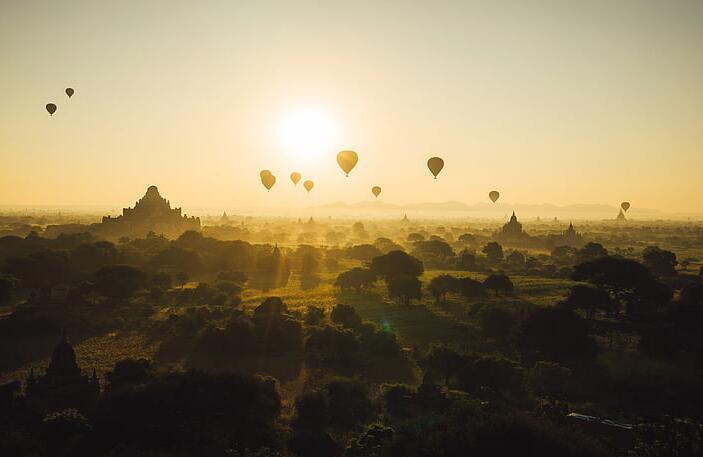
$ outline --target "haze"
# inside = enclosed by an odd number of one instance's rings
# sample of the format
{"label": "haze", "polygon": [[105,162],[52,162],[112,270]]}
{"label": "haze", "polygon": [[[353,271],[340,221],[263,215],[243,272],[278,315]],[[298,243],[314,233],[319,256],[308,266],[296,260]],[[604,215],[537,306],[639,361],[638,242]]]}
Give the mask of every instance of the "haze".
{"label": "haze", "polygon": [[[468,203],[487,200],[488,190],[499,189],[502,201],[535,204],[607,203],[633,202],[633,206],[683,212],[703,212],[701,171],[703,164],[703,3],[697,1],[481,2],[293,2],[63,2],[3,1],[0,7],[0,161],[0,203],[6,205],[128,205],[154,183],[178,205],[288,207],[369,200],[371,185],[383,186],[382,201],[397,203],[456,200]],[[295,116],[316,120],[309,137],[292,142],[280,135]],[[334,163],[337,150],[358,150],[360,163],[348,179]],[[424,164],[431,155],[441,155],[447,163],[438,181],[432,179]],[[292,170],[317,183],[308,196],[287,180]],[[258,172],[270,168],[280,181],[268,194],[260,184]],[[43,106],[52,101],[58,105],[57,113],[49,118]],[[73,86],[77,93],[69,102],[62,90]]]}

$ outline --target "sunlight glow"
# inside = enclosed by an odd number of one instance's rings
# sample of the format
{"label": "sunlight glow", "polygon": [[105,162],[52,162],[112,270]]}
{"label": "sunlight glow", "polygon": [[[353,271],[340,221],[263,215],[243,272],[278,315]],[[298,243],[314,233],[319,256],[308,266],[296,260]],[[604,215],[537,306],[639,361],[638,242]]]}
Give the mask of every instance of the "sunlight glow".
{"label": "sunlight glow", "polygon": [[306,159],[319,157],[325,152],[331,152],[336,133],[336,129],[330,118],[320,111],[314,110],[300,110],[291,112],[284,116],[279,125],[277,135],[286,152],[297,158],[302,158]]}

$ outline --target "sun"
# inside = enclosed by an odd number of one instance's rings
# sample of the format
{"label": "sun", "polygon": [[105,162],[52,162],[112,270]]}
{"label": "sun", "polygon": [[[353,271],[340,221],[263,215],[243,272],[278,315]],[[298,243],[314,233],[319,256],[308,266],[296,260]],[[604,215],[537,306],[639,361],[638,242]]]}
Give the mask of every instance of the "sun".
{"label": "sun", "polygon": [[329,151],[333,145],[336,133],[336,128],[330,117],[321,111],[313,109],[305,109],[288,112],[281,120],[278,126],[277,133],[279,139],[286,152],[297,158],[305,159],[316,158]]}

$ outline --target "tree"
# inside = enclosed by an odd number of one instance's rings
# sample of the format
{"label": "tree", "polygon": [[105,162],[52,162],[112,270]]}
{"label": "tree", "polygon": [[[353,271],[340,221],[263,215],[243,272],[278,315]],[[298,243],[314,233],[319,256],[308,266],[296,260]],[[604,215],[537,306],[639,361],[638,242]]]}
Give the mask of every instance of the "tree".
{"label": "tree", "polygon": [[388,282],[388,290],[389,296],[393,299],[397,299],[407,306],[409,304],[411,299],[420,299],[422,295],[421,290],[421,282],[417,277],[406,274],[392,276]]}
{"label": "tree", "polygon": [[348,429],[354,427],[371,419],[373,412],[373,406],[369,397],[368,389],[365,384],[357,380],[345,379],[336,379],[325,385],[325,391],[328,399],[329,411],[329,420],[331,425],[339,428]]}
{"label": "tree", "polygon": [[690,283],[683,287],[681,291],[679,299],[680,303],[687,305],[698,306],[703,307],[703,284],[699,283]]}
{"label": "tree", "polygon": [[562,366],[555,362],[543,361],[538,361],[530,370],[527,379],[527,383],[531,390],[538,395],[545,396],[550,396],[563,397],[568,391],[572,370]]}
{"label": "tree", "polygon": [[217,279],[225,281],[231,281],[237,284],[242,285],[246,284],[248,280],[248,276],[244,272],[238,271],[222,271],[218,273]]}
{"label": "tree", "polygon": [[631,316],[646,316],[652,313],[658,308],[662,307],[670,302],[673,297],[673,292],[672,288],[665,284],[654,280],[637,285],[627,296],[626,313]]}
{"label": "tree", "polygon": [[12,276],[6,275],[0,273],[0,305],[7,304],[10,300],[14,290],[17,288],[18,281]]}
{"label": "tree", "polygon": [[455,256],[455,254],[450,245],[444,241],[436,240],[431,240],[427,241],[421,241],[414,243],[412,254],[426,262],[434,262],[440,265],[444,263],[448,259]]}
{"label": "tree", "polygon": [[339,274],[334,285],[343,289],[354,288],[359,294],[363,288],[371,287],[376,280],[376,276],[371,270],[366,268],[357,267]]}
{"label": "tree", "polygon": [[430,372],[436,374],[440,378],[444,380],[444,384],[448,386],[450,380],[458,371],[461,360],[461,356],[451,349],[445,346],[437,345],[433,345],[426,355],[420,361],[420,365],[426,372]]}
{"label": "tree", "polygon": [[267,317],[278,317],[286,313],[287,313],[287,307],[284,303],[280,297],[274,297],[267,297],[254,311],[254,316]]}
{"label": "tree", "polygon": [[512,313],[504,309],[492,306],[480,311],[478,318],[480,327],[484,335],[497,340],[506,341],[509,337],[516,323],[516,320]]}
{"label": "tree", "polygon": [[70,259],[72,267],[80,271],[89,273],[91,274],[104,265],[113,264],[117,262],[118,252],[116,247],[112,243],[105,241],[78,245],[71,253]]}
{"label": "tree", "polygon": [[327,325],[321,328],[314,328],[305,340],[304,348],[307,362],[312,366],[335,367],[348,367],[351,362],[352,356],[359,350],[360,344],[356,334],[353,330],[334,326]]}
{"label": "tree", "polygon": [[570,361],[589,359],[595,355],[597,348],[595,341],[589,336],[589,324],[572,310],[558,307],[539,307],[527,316],[520,325],[518,332],[518,349],[531,358],[539,360]]}
{"label": "tree", "polygon": [[184,272],[177,272],[173,275],[175,280],[177,285],[178,285],[182,288],[188,282],[189,278],[189,277],[188,273]]}
{"label": "tree", "polygon": [[362,244],[358,245],[355,245],[347,249],[347,253],[348,257],[365,262],[371,261],[373,258],[382,254],[381,250],[374,246],[370,244]]}
{"label": "tree", "polygon": [[602,286],[614,289],[632,289],[639,284],[652,281],[653,279],[651,273],[645,266],[634,260],[620,257],[606,256],[579,264],[575,266],[574,271],[571,277],[576,281],[586,281],[596,285]]}
{"label": "tree", "polygon": [[70,264],[67,253],[63,251],[57,251],[47,250],[33,253],[25,257],[6,258],[4,272],[18,279],[22,287],[33,289],[49,289],[63,283],[68,279],[71,272]]}
{"label": "tree", "polygon": [[423,273],[424,269],[422,262],[414,257],[402,251],[392,251],[387,254],[375,257],[372,259],[370,268],[374,275],[381,277],[388,281],[395,276],[402,275],[419,276]]}
{"label": "tree", "polygon": [[578,251],[574,248],[570,246],[557,246],[552,250],[550,255],[553,260],[558,263],[563,264],[570,264],[574,262],[578,255]]}
{"label": "tree", "polygon": [[465,233],[463,234],[462,234],[458,237],[458,241],[464,244],[473,245],[477,243],[476,237],[473,234]]}
{"label": "tree", "polygon": [[310,254],[306,254],[301,258],[300,274],[303,276],[312,276],[317,274],[319,270],[319,262],[316,257]]}
{"label": "tree", "polygon": [[43,418],[41,431],[44,439],[47,445],[47,450],[50,455],[71,455],[76,450],[72,449],[80,439],[81,436],[88,433],[91,429],[89,422],[77,409],[67,409],[60,411],[52,412],[48,414]]}
{"label": "tree", "polygon": [[460,253],[459,262],[459,266],[462,270],[471,271],[476,269],[476,257],[474,253],[465,249]]}
{"label": "tree", "polygon": [[151,284],[154,286],[164,290],[172,288],[172,280],[171,275],[165,272],[159,272],[152,275],[151,280]]}
{"label": "tree", "polygon": [[375,240],[373,244],[376,248],[380,250],[384,254],[394,250],[403,250],[402,246],[399,245],[388,238],[380,237]]}
{"label": "tree", "polygon": [[589,319],[593,319],[597,311],[601,310],[610,313],[616,312],[619,307],[618,303],[604,290],[590,285],[577,284],[572,287],[566,299],[560,304],[570,309],[580,309],[585,310],[586,314]]}
{"label": "tree", "polygon": [[515,250],[514,250],[507,256],[506,260],[511,264],[516,267],[524,267],[525,263],[525,258],[524,254],[519,251]]}
{"label": "tree", "polygon": [[608,251],[599,243],[589,242],[580,249],[577,253],[577,258],[578,262],[586,262],[598,259],[604,257],[608,256]]}
{"label": "tree", "polygon": [[484,280],[483,284],[485,288],[490,290],[494,290],[496,297],[499,295],[499,291],[502,291],[506,293],[511,293],[514,289],[513,283],[507,275],[501,273],[499,274],[493,274],[489,276]]}
{"label": "tree", "polygon": [[325,309],[321,307],[313,306],[312,305],[307,307],[305,314],[304,319],[305,324],[313,326],[320,325],[324,321],[325,315]]}
{"label": "tree", "polygon": [[201,267],[201,258],[198,253],[192,250],[174,246],[170,246],[152,257],[150,261],[151,266],[155,268],[172,270],[195,272]]}
{"label": "tree", "polygon": [[147,284],[147,275],[142,271],[127,265],[111,265],[103,267],[96,272],[95,277],[95,289],[104,296],[112,298],[120,298],[124,299],[132,297],[138,291],[145,288]]}
{"label": "tree", "polygon": [[296,397],[294,406],[295,410],[291,423],[292,427],[297,431],[303,430],[313,432],[322,432],[327,428],[329,411],[328,398],[323,392],[315,391],[309,391],[301,394]]}
{"label": "tree", "polygon": [[650,246],[645,248],[642,255],[644,263],[650,270],[654,274],[657,276],[669,277],[677,275],[675,268],[677,264],[676,256],[673,252],[661,249],[655,246]]}
{"label": "tree", "polygon": [[577,281],[587,281],[603,288],[617,300],[626,305],[626,312],[630,315],[643,315],[664,304],[670,300],[673,293],[669,287],[657,281],[652,275],[649,269],[635,260],[611,256],[607,256],[580,264],[575,266],[572,278]]}
{"label": "tree", "polygon": [[153,374],[151,361],[144,359],[123,359],[116,363],[112,371],[107,373],[106,376],[108,383],[107,390],[112,393],[122,389],[143,385],[150,380]]}
{"label": "tree", "polygon": [[356,329],[360,328],[362,324],[362,320],[354,307],[349,305],[341,304],[337,304],[332,311],[330,317],[333,322],[347,328]]}
{"label": "tree", "polygon": [[496,241],[487,243],[483,248],[482,251],[487,257],[490,262],[495,263],[500,262],[503,258],[503,249],[499,243],[495,242]]}
{"label": "tree", "polygon": [[483,283],[479,281],[467,277],[465,278],[460,278],[458,281],[458,290],[461,295],[467,299],[484,297],[486,294],[486,289]]}
{"label": "tree", "polygon": [[232,374],[208,374],[200,372],[181,372],[155,376],[139,389],[126,389],[102,399],[94,419],[94,442],[98,448],[94,450],[94,455],[107,455],[120,446],[130,449],[148,449],[151,453],[160,450],[159,454],[215,455],[225,442],[236,443],[244,448],[257,449],[270,443],[281,408],[281,402],[274,379]]}
{"label": "tree", "polygon": [[451,292],[457,292],[459,289],[459,279],[447,274],[434,277],[430,282],[428,289],[438,303],[446,300],[446,295]]}

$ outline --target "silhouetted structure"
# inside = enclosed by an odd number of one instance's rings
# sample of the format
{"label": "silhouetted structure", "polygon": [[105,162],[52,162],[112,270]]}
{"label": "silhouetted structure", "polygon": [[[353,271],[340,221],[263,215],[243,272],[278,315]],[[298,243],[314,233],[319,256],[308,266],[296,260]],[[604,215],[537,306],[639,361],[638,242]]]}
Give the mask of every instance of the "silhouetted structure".
{"label": "silhouetted structure", "polygon": [[156,186],[150,186],[144,196],[136,202],[134,208],[124,208],[122,215],[114,218],[110,216],[103,217],[102,223],[97,226],[95,231],[108,236],[133,236],[137,237],[144,236],[149,232],[153,232],[171,237],[178,237],[184,232],[190,230],[200,231],[200,219],[195,217],[188,217],[182,214],[181,208],[171,208],[170,202],[161,196]]}
{"label": "silhouetted structure", "polygon": [[552,248],[556,246],[569,246],[578,248],[584,245],[584,238],[582,234],[576,231],[576,230],[571,222],[567,229],[559,234],[549,234],[546,238],[546,246]]}
{"label": "silhouetted structure", "polygon": [[26,383],[26,393],[28,405],[37,412],[44,413],[72,408],[85,412],[94,408],[99,397],[100,391],[99,381],[94,369],[91,377],[83,375],[81,370],[76,361],[75,353],[72,346],[64,334],[52,353],[51,361],[44,376],[35,377],[32,369]]}
{"label": "silhouetted structure", "polygon": [[502,227],[501,231],[497,234],[497,238],[505,240],[519,240],[527,237],[528,235],[524,232],[522,224],[518,220],[516,216],[514,210],[512,215],[507,223]]}
{"label": "silhouetted structure", "polygon": [[616,218],[617,221],[626,221],[626,218],[622,209],[621,208],[618,215]]}

